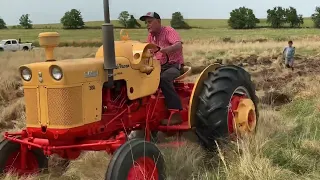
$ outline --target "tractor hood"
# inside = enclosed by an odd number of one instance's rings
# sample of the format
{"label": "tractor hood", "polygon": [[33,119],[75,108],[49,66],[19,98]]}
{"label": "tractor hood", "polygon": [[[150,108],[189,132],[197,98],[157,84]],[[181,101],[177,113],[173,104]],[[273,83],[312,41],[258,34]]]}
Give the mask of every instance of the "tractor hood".
{"label": "tractor hood", "polygon": [[19,68],[19,70],[24,86],[33,86],[60,85],[64,85],[79,84],[92,81],[98,81],[104,78],[104,72],[103,65],[104,61],[103,58],[86,58],[82,59],[70,59],[58,61],[54,61],[40,62],[23,65]]}

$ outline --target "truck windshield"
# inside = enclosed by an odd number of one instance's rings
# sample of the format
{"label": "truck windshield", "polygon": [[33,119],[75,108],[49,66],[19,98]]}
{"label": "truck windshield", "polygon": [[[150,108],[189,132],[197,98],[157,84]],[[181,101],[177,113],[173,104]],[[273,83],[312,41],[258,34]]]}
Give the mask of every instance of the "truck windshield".
{"label": "truck windshield", "polygon": [[4,40],[0,41],[0,44],[5,44],[5,42],[7,41]]}

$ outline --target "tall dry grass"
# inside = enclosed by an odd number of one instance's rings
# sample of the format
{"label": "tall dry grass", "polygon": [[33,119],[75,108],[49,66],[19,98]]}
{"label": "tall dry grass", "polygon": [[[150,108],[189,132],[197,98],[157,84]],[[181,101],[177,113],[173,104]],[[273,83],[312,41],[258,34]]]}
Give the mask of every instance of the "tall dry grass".
{"label": "tall dry grass", "polygon": [[[186,146],[179,148],[161,148],[166,162],[168,179],[184,180],[193,179],[263,180],[290,179],[320,179],[320,137],[318,129],[320,128],[320,116],[319,112],[320,102],[318,97],[320,77],[313,73],[293,79],[281,85],[280,91],[294,96],[293,102],[277,108],[266,104],[260,104],[260,117],[256,136],[247,138],[236,143],[224,145],[219,143],[219,151],[208,158],[197,144],[190,143]],[[220,58],[226,62],[233,60],[238,62],[247,61],[245,56],[254,55],[252,59],[254,65],[245,66],[252,73],[259,72],[254,77],[254,81],[262,81],[269,76],[280,77],[289,72],[280,68],[278,72],[272,71],[262,76],[261,71],[264,67],[268,69],[275,67],[274,62],[285,43],[279,43],[271,44],[270,42],[260,43],[233,44],[209,44],[204,41],[185,46],[185,60],[195,66],[211,63]],[[17,70],[18,66],[25,63],[44,61],[44,53],[41,49],[30,52],[0,53],[0,127],[2,132],[8,129],[19,129],[23,127],[25,118],[24,109],[23,93],[20,87],[21,84]],[[82,154],[80,158],[71,162],[64,172],[59,165],[59,160],[52,158],[49,174],[30,177],[25,179],[86,179],[90,180],[103,179],[110,157],[103,152],[88,152]],[[69,58],[93,57],[97,48],[56,48],[55,53],[58,60]],[[320,43],[314,41],[306,42],[296,42],[298,49],[313,50],[320,46]],[[263,58],[269,60],[272,64],[265,64],[257,60]],[[18,179],[18,177],[8,174],[2,179]],[[298,82],[304,85],[295,90]],[[243,55],[243,59],[236,58]]]}

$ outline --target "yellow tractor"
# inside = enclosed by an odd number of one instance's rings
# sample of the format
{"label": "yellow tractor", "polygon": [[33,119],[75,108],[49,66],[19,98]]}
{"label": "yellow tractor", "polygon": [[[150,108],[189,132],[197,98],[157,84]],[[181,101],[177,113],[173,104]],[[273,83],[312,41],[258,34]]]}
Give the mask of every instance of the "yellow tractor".
{"label": "yellow tractor", "polygon": [[[215,140],[255,132],[258,117],[257,100],[254,86],[250,78],[250,74],[240,67],[229,65],[212,64],[202,71],[194,83],[184,82],[184,78],[188,77],[192,71],[192,67],[186,66],[182,69],[181,74],[174,82],[175,89],[183,102],[183,123],[179,125],[160,124],[162,119],[170,119],[171,115],[165,105],[163,96],[159,86],[161,66],[159,62],[149,50],[159,48],[153,44],[129,40],[127,36],[122,36],[122,40],[114,41],[113,27],[110,22],[108,1],[104,0],[105,16],[105,23],[102,27],[103,33],[103,45],[98,50],[94,58],[55,60],[53,50],[59,43],[59,34],[54,32],[43,33],[39,34],[40,45],[45,48],[47,61],[22,65],[19,69],[23,83],[26,112],[26,128],[20,132],[12,133],[6,132],[0,146],[0,172],[5,173],[11,170],[21,175],[39,172],[48,168],[48,156],[56,154],[65,159],[70,160],[77,159],[82,151],[105,151],[113,155],[112,159],[106,172],[106,179],[136,179],[135,175],[141,178],[147,175],[147,179],[165,179],[163,158],[155,142],[151,140],[158,132],[171,133],[178,133],[186,131],[194,132],[201,146],[207,150],[215,149]],[[144,139],[138,138],[129,139],[127,135],[134,131],[145,131]],[[132,165],[133,160],[142,167],[138,168]]]}

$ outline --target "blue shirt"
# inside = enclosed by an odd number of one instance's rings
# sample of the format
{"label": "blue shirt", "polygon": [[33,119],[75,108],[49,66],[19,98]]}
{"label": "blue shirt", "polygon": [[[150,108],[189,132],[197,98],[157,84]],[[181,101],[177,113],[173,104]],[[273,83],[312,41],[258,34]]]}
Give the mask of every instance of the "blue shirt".
{"label": "blue shirt", "polygon": [[292,59],[294,57],[295,51],[295,47],[291,47],[287,46],[289,47],[285,47],[283,52],[286,59]]}

